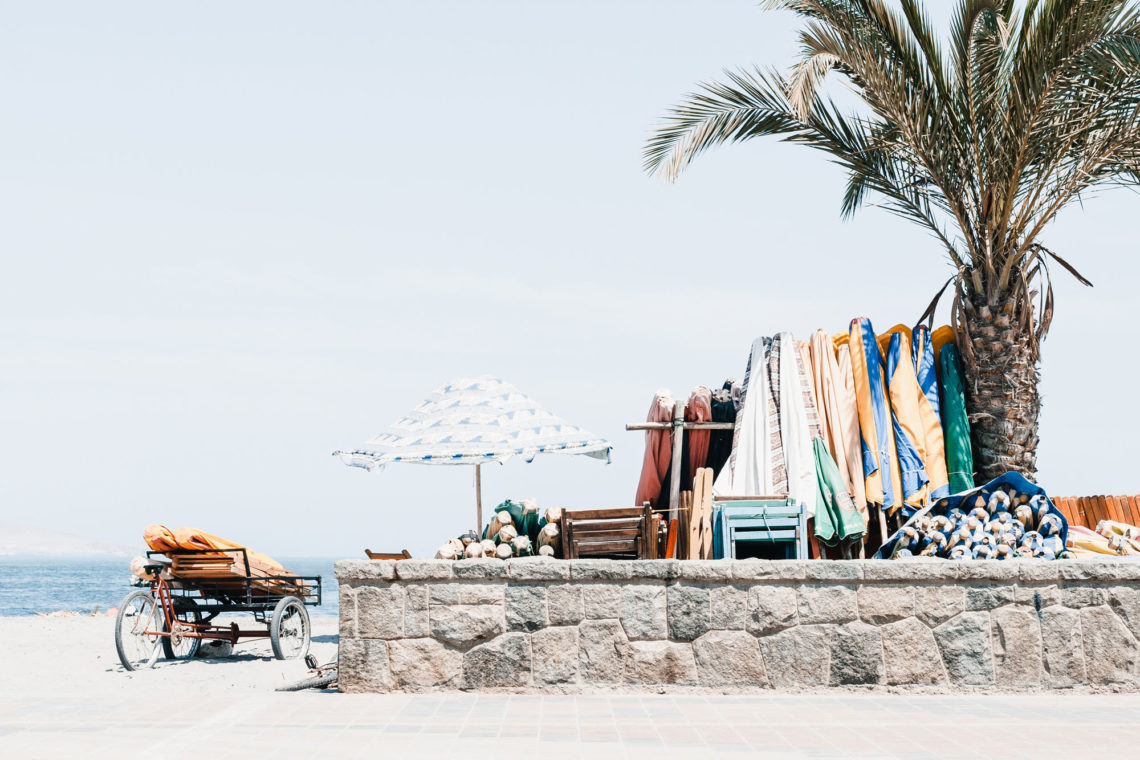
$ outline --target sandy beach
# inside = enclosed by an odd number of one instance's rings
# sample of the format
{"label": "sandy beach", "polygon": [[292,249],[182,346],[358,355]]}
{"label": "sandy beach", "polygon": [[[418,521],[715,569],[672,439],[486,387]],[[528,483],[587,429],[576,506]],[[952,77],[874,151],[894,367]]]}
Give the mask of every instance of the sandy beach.
{"label": "sandy beach", "polygon": [[[5,673],[0,682],[0,702],[61,694],[82,694],[94,698],[114,694],[160,698],[171,695],[204,694],[215,696],[232,692],[265,692],[305,677],[309,671],[302,660],[284,661],[273,659],[268,639],[252,639],[241,642],[230,657],[177,661],[159,660],[152,669],[132,672],[124,671],[115,652],[113,616],[0,617],[0,643],[4,653]],[[311,651],[321,664],[333,660],[337,652],[337,618],[314,616]],[[250,627],[251,621],[247,615],[239,624]]]}

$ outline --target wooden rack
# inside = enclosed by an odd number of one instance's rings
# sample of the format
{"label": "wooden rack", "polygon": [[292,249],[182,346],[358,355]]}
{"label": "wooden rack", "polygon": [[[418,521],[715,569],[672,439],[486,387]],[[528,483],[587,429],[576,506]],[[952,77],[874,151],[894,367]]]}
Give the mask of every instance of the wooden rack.
{"label": "wooden rack", "polygon": [[682,401],[675,401],[673,420],[667,423],[655,422],[628,423],[625,427],[627,431],[643,431],[656,430],[671,431],[673,438],[672,462],[675,463],[671,468],[669,510],[671,519],[678,519],[681,484],[681,462],[683,451],[683,438],[685,430],[732,430],[736,427],[734,422],[689,422],[684,419],[686,403]]}

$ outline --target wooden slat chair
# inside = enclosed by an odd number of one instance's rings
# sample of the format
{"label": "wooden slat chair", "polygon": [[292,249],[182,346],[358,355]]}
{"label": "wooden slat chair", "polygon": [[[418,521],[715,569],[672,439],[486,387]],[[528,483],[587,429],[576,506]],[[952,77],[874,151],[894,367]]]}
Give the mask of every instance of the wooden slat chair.
{"label": "wooden slat chair", "polygon": [[717,522],[723,558],[738,558],[738,544],[757,542],[772,544],[789,559],[808,559],[807,518],[802,504],[790,498],[756,497],[714,501],[714,518]]}
{"label": "wooden slat chair", "polygon": [[1086,497],[1069,496],[1052,498],[1053,503],[1064,515],[1070,524],[1083,526],[1094,530],[1100,521],[1108,520],[1140,526],[1140,496],[1127,496],[1097,495]]}
{"label": "wooden slat chair", "polygon": [[374,552],[366,548],[364,551],[369,559],[376,560],[401,560],[413,558],[408,550],[403,550],[399,553],[390,553]]}
{"label": "wooden slat chair", "polygon": [[646,506],[638,508],[621,508],[597,510],[562,510],[562,537],[564,558],[571,559],[587,557],[600,558],[657,559],[657,537],[654,530],[654,522],[651,507]]}

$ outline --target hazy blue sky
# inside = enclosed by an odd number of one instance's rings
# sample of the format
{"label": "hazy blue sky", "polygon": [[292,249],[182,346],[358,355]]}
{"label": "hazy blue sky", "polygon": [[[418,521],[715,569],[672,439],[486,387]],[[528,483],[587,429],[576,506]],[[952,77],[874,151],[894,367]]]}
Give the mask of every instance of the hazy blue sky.
{"label": "hazy blue sky", "polygon": [[[644,176],[639,152],[654,122],[684,91],[730,66],[789,63],[795,50],[790,17],[760,11],[751,0],[644,2],[195,3],[5,3],[0,28],[0,256],[0,511],[5,519],[134,543],[147,523],[190,524],[281,554],[358,555],[365,546],[425,553],[473,522],[472,469],[404,466],[373,474],[343,466],[329,452],[360,444],[451,377],[487,372],[503,376],[556,413],[614,441],[613,465],[581,457],[515,462],[485,473],[485,500],[534,496],[544,505],[625,506],[633,498],[644,442],[622,424],[643,418],[656,387],[682,392],[741,374],[752,338],[781,331],[841,330],[853,316],[868,315],[879,329],[915,320],[949,272],[932,240],[877,208],[840,222],[841,173],[816,154],[767,140],[709,153],[673,186]],[[1135,327],[1139,197],[1118,191],[1069,212],[1044,238],[1097,284],[1090,291],[1059,275],[1055,327],[1045,346],[1040,481],[1052,493],[1135,492],[1135,408],[1115,400],[1136,376]]]}

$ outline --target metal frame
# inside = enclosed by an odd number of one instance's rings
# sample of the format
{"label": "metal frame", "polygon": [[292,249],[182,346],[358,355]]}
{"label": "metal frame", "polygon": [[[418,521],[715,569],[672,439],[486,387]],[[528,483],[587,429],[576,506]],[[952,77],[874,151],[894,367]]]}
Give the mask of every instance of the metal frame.
{"label": "metal frame", "polygon": [[[156,604],[162,607],[166,631],[145,631],[145,635],[224,640],[236,645],[240,638],[265,638],[270,636],[270,630],[240,629],[235,621],[228,626],[210,625],[213,619],[223,613],[252,612],[256,622],[268,625],[268,619],[279,602],[288,597],[295,597],[306,606],[318,606],[322,600],[322,576],[274,576],[256,577],[251,574],[247,548],[232,549],[147,551],[147,558],[231,553],[240,554],[245,573],[228,578],[174,578],[169,581],[161,576],[166,567],[159,562],[147,566],[151,576],[150,585]],[[201,616],[201,622],[191,622],[178,617],[179,613],[196,612]],[[194,607],[178,611],[176,600],[181,598],[193,599]]]}

